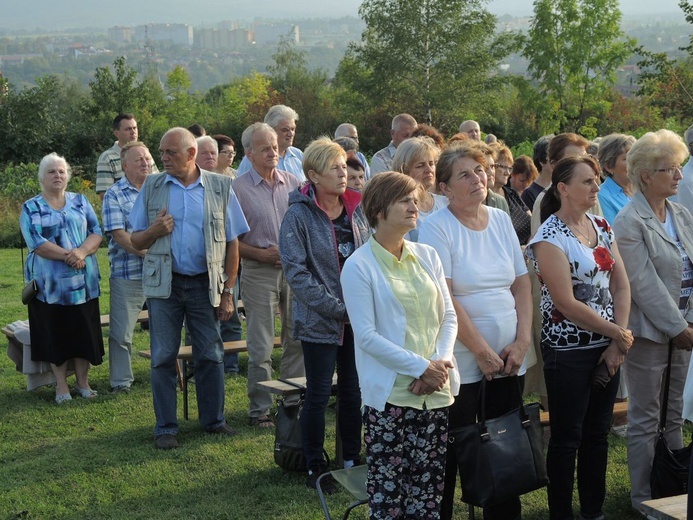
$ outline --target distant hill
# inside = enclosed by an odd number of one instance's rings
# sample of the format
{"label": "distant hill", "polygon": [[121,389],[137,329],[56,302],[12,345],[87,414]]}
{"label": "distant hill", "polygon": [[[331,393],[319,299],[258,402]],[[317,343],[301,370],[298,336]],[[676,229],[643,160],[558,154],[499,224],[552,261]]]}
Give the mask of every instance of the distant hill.
{"label": "distant hill", "polygon": [[[265,0],[261,2],[248,2],[240,0],[150,0],[133,4],[118,4],[108,0],[34,0],[28,1],[0,0],[0,29],[7,31],[25,30],[30,32],[38,27],[42,30],[93,27],[105,28],[115,25],[137,25],[147,23],[188,23],[195,26],[214,24],[221,20],[251,21],[255,18],[289,19],[356,16],[362,0],[342,0],[335,2],[320,0]],[[655,4],[650,0],[620,0],[625,15],[680,13],[677,0],[658,0]],[[486,5],[490,11],[498,15],[509,14],[517,17],[532,14],[532,0],[492,0]]]}

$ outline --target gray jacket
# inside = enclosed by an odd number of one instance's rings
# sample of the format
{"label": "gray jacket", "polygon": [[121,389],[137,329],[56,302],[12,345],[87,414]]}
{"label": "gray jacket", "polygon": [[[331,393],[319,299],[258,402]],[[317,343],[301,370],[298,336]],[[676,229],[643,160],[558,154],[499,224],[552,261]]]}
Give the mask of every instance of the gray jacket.
{"label": "gray jacket", "polygon": [[[292,291],[293,329],[294,339],[310,342],[339,345],[343,343],[344,324],[349,320],[343,299],[340,281],[340,269],[336,238],[331,220],[316,203],[312,185],[308,183],[289,194],[289,208],[283,219],[279,236],[279,246],[283,272]],[[368,240],[370,232],[360,205],[360,193],[349,189],[342,197],[353,230],[356,249]]]}
{"label": "gray jacket", "polygon": [[[683,331],[693,319],[688,311],[683,317],[678,308],[681,288],[683,264],[677,245],[668,235],[650,207],[642,193],[636,192],[632,199],[618,214],[613,225],[616,241],[630,281],[632,302],[628,326],[636,337],[641,337],[660,343],[665,343]],[[689,256],[693,259],[693,218],[686,208],[678,204],[665,201],[684,249]]]}

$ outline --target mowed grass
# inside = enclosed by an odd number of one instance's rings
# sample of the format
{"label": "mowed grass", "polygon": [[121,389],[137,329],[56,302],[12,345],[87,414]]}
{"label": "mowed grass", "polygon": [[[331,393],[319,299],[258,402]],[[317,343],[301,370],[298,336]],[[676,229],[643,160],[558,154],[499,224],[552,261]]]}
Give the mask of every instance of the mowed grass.
{"label": "mowed grass", "polygon": [[[109,395],[108,357],[90,372],[92,387],[99,391],[99,396],[91,401],[79,398],[60,406],[54,404],[54,389],[45,387],[31,392],[26,391],[25,378],[3,352],[0,356],[0,519],[238,519],[249,520],[270,518],[295,519],[315,519],[324,518],[315,492],[304,487],[305,474],[284,472],[273,461],[273,431],[247,426],[247,355],[241,354],[241,377],[226,380],[226,418],[241,433],[233,438],[222,438],[201,433],[197,420],[195,388],[191,383],[190,420],[183,420],[181,392],[178,401],[181,447],[177,450],[157,451],[153,443],[153,412],[148,361],[134,354],[133,365],[136,381],[130,394]],[[625,442],[612,436],[605,513],[611,519],[641,519],[630,507]],[[23,282],[19,250],[0,250],[0,327],[26,317],[26,309],[19,300]],[[523,519],[548,519],[545,489],[523,496]],[[102,276],[101,313],[107,313],[109,304],[108,265],[106,249],[98,252]],[[334,456],[334,410],[328,408],[326,449]],[[345,492],[329,498],[338,519],[351,500]],[[149,336],[137,326],[134,350],[149,349]],[[355,519],[367,518],[367,508],[359,508],[351,516]],[[455,518],[467,518],[467,507],[459,504]],[[279,357],[278,351],[273,362],[277,369]],[[8,346],[3,336],[1,345]]]}

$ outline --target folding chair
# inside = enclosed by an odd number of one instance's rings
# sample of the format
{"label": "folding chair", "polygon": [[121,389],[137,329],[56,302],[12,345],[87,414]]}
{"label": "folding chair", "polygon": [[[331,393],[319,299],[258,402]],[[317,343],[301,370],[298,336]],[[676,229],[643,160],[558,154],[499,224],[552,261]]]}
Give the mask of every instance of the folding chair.
{"label": "folding chair", "polygon": [[346,469],[336,470],[322,474],[316,481],[316,487],[319,499],[325,515],[326,520],[332,520],[325,496],[321,487],[321,480],[325,477],[329,475],[354,497],[355,501],[347,508],[342,518],[343,520],[347,520],[352,510],[360,505],[367,503],[366,481],[367,473],[367,465],[360,465]]}

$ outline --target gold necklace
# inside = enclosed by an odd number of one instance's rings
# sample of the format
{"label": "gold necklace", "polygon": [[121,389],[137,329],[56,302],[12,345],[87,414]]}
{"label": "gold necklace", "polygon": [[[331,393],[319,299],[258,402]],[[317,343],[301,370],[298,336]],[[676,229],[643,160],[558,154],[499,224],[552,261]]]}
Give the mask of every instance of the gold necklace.
{"label": "gold necklace", "polygon": [[578,227],[577,224],[573,226],[569,226],[574,233],[580,236],[577,238],[582,237],[587,243],[587,247],[592,247],[592,240],[590,236],[589,227],[589,219],[587,220],[588,224],[587,232],[585,233],[584,234],[582,230],[585,228]]}

